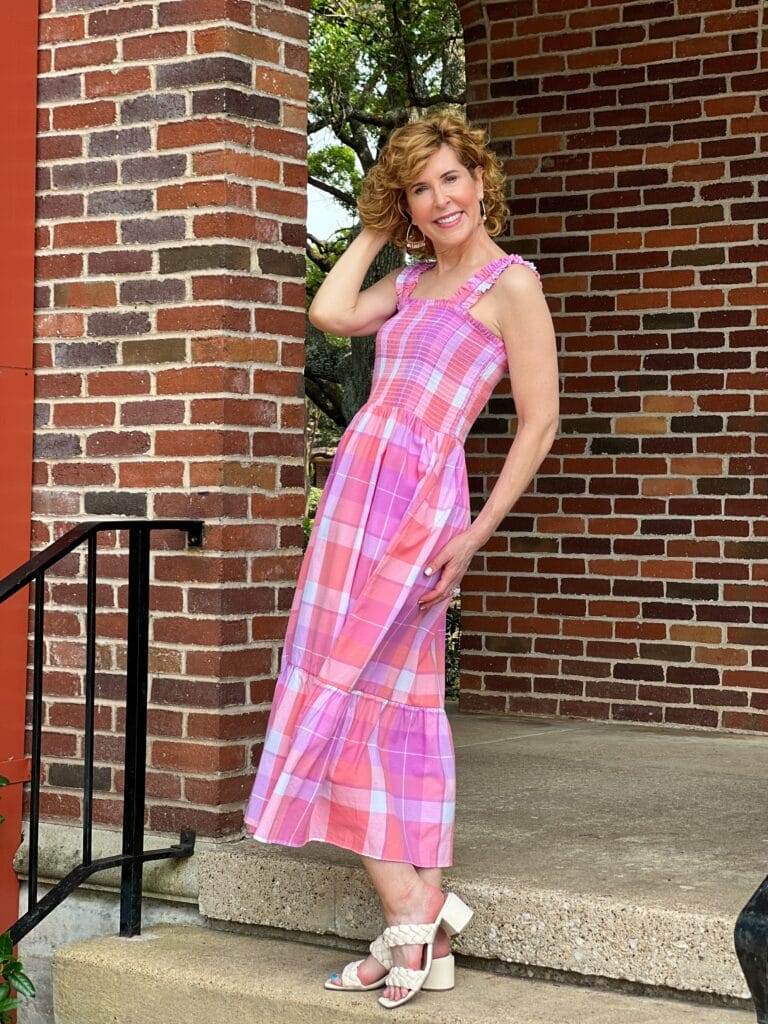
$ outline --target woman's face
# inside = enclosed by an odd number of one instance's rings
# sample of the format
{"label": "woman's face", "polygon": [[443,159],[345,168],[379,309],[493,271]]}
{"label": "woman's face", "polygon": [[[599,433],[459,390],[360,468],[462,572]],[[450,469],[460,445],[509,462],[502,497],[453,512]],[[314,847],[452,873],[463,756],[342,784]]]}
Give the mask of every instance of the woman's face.
{"label": "woman's face", "polygon": [[474,175],[461,163],[454,150],[447,144],[443,143],[427,162],[413,183],[409,184],[405,191],[406,199],[414,226],[411,237],[418,228],[425,237],[430,239],[435,251],[443,251],[467,240],[482,222],[481,211],[479,201],[483,194],[482,181],[482,168],[476,167]]}

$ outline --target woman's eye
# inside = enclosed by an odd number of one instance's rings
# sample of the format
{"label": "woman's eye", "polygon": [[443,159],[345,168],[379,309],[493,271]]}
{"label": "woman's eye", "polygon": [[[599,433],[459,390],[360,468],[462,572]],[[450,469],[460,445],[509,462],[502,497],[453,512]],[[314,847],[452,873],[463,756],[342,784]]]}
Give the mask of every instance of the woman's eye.
{"label": "woman's eye", "polygon": [[[449,177],[446,180],[449,182],[454,182],[458,178],[454,175]],[[423,187],[419,186],[414,190],[416,194],[419,194]]]}

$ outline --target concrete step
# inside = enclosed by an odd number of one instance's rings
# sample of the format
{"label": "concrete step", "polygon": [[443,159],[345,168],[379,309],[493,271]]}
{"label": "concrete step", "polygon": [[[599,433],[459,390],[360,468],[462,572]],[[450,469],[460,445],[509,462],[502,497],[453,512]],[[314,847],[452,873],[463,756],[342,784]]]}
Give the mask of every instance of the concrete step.
{"label": "concrete step", "polygon": [[[469,957],[534,966],[556,971],[627,981],[665,989],[747,999],[750,994],[735,953],[732,931],[741,902],[728,914],[704,908],[697,912],[669,897],[666,904],[643,893],[634,901],[630,894],[605,896],[588,889],[547,888],[512,873],[479,878],[476,873],[450,869],[443,888],[454,891],[476,911],[466,930],[453,940],[454,951]],[[260,844],[248,839],[201,853],[198,858],[199,901],[201,914],[212,920],[275,928],[306,935],[332,935],[354,940],[370,940],[384,927],[377,898],[359,859],[348,851],[318,843],[296,849]]]}
{"label": "concrete step", "polygon": [[[444,883],[476,909],[475,917],[455,944],[458,952],[491,961],[505,961],[686,991],[747,998],[748,991],[733,948],[733,928],[738,914],[766,875],[768,844],[763,808],[768,762],[766,737],[607,723],[466,714],[447,704],[457,761],[456,841],[452,866],[444,871]],[[197,857],[200,909],[209,918],[354,939],[372,938],[382,927],[377,900],[357,855],[318,841],[296,849],[246,840],[222,843]]]}
{"label": "concrete step", "polygon": [[[323,981],[335,970],[340,970],[350,957],[340,950],[191,926],[156,925],[134,939],[96,938],[58,949],[54,958],[54,1003],[56,1024],[184,1024],[207,1021],[247,1024],[264,1020],[281,1024],[374,1024],[387,1012],[377,1001],[381,990],[357,993],[325,991]],[[638,1024],[752,1024],[755,1014],[742,1010],[626,995],[597,989],[506,977],[457,966],[455,989],[445,992],[420,992],[401,1010],[413,1024]]]}

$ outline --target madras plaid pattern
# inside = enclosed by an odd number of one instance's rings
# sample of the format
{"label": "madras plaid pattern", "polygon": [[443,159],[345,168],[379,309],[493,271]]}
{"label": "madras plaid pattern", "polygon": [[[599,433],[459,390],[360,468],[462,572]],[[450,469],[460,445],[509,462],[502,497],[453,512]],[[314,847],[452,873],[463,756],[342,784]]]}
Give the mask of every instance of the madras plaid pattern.
{"label": "madras plaid pattern", "polygon": [[510,254],[485,266],[448,299],[419,299],[410,295],[423,272],[435,264],[424,262],[405,267],[397,277],[398,311],[378,331],[371,397],[356,413],[339,442],[318,507],[294,594],[273,701],[258,769],[245,813],[246,830],[255,840],[298,847],[316,839],[371,857],[434,868],[452,865],[455,809],[455,757],[450,726],[444,709],[446,613],[452,594],[431,609],[419,609],[418,599],[439,584],[439,571],[429,578],[422,572],[432,556],[471,522],[463,440],[507,366],[505,343],[468,311],[510,262],[529,262]]}

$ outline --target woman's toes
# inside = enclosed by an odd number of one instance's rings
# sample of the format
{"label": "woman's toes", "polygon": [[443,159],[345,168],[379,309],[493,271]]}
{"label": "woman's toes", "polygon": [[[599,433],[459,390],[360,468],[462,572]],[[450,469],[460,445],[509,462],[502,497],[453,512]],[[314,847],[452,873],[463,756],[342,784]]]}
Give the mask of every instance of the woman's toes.
{"label": "woman's toes", "polygon": [[[362,984],[367,985],[381,979],[387,970],[370,954],[358,967],[357,974]],[[338,987],[342,987],[343,983],[339,972],[334,972],[328,979],[330,982]]]}

